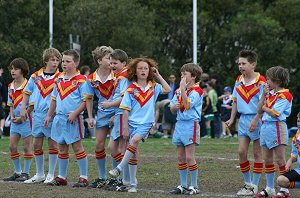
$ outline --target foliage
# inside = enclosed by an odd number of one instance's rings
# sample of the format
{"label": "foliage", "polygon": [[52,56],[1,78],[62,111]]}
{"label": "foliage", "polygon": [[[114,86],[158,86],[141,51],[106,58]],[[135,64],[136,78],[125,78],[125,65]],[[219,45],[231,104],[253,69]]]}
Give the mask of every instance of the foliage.
{"label": "foliage", "polygon": [[[159,63],[161,72],[165,77],[172,72],[176,72],[178,76],[181,65],[192,60],[192,1],[172,0],[161,1],[157,0],[127,0],[105,1],[87,0],[69,1],[61,0],[54,2],[54,47],[62,51],[69,47],[69,34],[80,35],[81,52],[82,60],[81,64],[92,65],[91,52],[96,46],[105,45],[123,49],[133,58],[141,55],[155,58]],[[274,0],[270,1],[260,0],[249,1],[227,0],[221,1],[199,0],[197,4],[198,8],[198,61],[206,73],[213,75],[219,75],[223,83],[233,84],[235,77],[238,73],[235,60],[239,51],[244,48],[256,50],[259,56],[258,71],[264,73],[269,66],[282,65],[290,69],[292,82],[300,77],[299,66],[300,23],[298,19],[300,15],[300,0]],[[48,2],[39,0],[18,0],[12,1],[0,0],[0,65],[5,68],[14,57],[21,56],[27,59],[30,64],[32,71],[41,67],[41,52],[49,46],[48,15]],[[292,90],[295,90],[296,83],[292,83]]]}

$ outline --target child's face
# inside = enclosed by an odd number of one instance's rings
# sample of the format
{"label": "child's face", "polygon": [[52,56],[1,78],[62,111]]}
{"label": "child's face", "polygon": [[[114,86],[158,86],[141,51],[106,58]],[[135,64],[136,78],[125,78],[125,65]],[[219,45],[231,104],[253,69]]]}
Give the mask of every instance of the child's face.
{"label": "child's face", "polygon": [[149,67],[148,63],[142,61],[138,63],[137,64],[136,73],[138,81],[139,80],[147,80],[149,73]]}
{"label": "child's face", "polygon": [[114,72],[118,72],[122,70],[124,68],[125,64],[126,63],[119,61],[121,60],[117,60],[110,57],[110,67]]}
{"label": "child's face", "polygon": [[196,77],[192,77],[191,73],[187,71],[183,71],[182,73],[181,71],[181,78],[184,78],[185,76],[186,80],[186,84],[192,84],[190,83],[194,84],[195,78]]}
{"label": "child's face", "polygon": [[300,117],[297,117],[297,126],[299,130],[300,128]]}
{"label": "child's face", "polygon": [[253,71],[254,71],[255,65],[254,63],[250,64],[252,63],[248,62],[247,58],[241,58],[241,56],[238,60],[238,64],[239,70],[241,73],[242,74],[244,75],[249,73]]}
{"label": "child's face", "polygon": [[228,96],[232,93],[229,91],[224,91],[224,94]]}
{"label": "child's face", "polygon": [[21,69],[17,68],[16,69],[13,65],[12,68],[10,71],[11,75],[13,79],[17,79],[23,77],[23,75]]}
{"label": "child's face", "polygon": [[67,73],[76,71],[76,69],[79,63],[74,61],[73,56],[63,55],[62,62],[62,67],[63,71]]}
{"label": "child's face", "polygon": [[105,68],[109,68],[110,66],[110,54],[106,54],[101,60],[98,61],[100,62],[98,62],[100,66],[104,67]]}
{"label": "child's face", "polygon": [[46,63],[46,67],[51,69],[56,70],[58,67],[60,62],[58,58],[54,56],[53,56],[49,58],[49,60],[44,63]]}
{"label": "child's face", "polygon": [[271,79],[267,78],[267,85],[270,91],[271,90],[277,88],[277,84],[272,81]]}

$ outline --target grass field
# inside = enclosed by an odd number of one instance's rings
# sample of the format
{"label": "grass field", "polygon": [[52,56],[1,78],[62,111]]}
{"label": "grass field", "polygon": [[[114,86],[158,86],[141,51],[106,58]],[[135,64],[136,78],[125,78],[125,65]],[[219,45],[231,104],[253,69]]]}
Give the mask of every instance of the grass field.
{"label": "grass field", "polygon": [[[32,185],[13,182],[6,182],[0,181],[0,197],[83,197],[173,197],[168,193],[179,184],[179,176],[177,168],[177,154],[176,147],[171,144],[171,139],[163,139],[149,138],[146,142],[139,145],[139,151],[140,155],[137,176],[139,184],[138,187],[139,192],[136,194],[131,194],[123,192],[112,192],[99,189],[94,189],[72,188],[71,186],[59,187],[55,187],[38,184]],[[237,152],[237,138],[229,139],[202,139],[199,147],[197,147],[196,158],[199,168],[199,185],[201,192],[197,197],[236,197],[236,193],[241,187],[243,183],[242,175],[238,167],[239,164]],[[1,179],[12,174],[13,170],[12,162],[9,156],[9,140],[6,136],[4,140],[0,140],[0,175]],[[86,150],[89,154],[89,179],[91,183],[97,176],[97,169],[94,157],[94,140],[90,139],[85,139],[83,143]],[[79,176],[79,172],[73,151],[70,151],[70,160],[68,172],[68,182],[76,182]],[[265,177],[263,173],[259,189],[265,188]],[[300,191],[295,190],[291,190],[292,197],[300,197]],[[107,152],[108,171],[111,166],[111,157]],[[35,162],[33,161],[31,168],[31,175],[35,174]],[[45,165],[45,170],[47,170],[49,156],[45,155],[46,160]],[[286,157],[289,158],[290,147],[288,145]],[[249,155],[250,162],[253,162],[253,156]],[[252,151],[252,144],[249,150]],[[21,145],[18,149],[22,149]]]}

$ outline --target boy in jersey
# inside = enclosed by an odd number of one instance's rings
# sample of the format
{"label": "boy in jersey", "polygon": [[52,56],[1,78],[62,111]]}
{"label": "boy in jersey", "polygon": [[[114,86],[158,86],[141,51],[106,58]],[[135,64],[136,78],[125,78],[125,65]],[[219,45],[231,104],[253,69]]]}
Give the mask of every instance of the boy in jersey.
{"label": "boy in jersey", "polygon": [[289,197],[289,192],[287,188],[281,188],[275,196],[274,177],[275,179],[275,168],[273,156],[275,155],[277,165],[279,166],[279,170],[280,175],[284,174],[286,169],[285,150],[288,143],[288,131],[286,121],[287,118],[291,113],[293,95],[286,88],[289,82],[289,70],[280,66],[270,67],[266,72],[267,83],[264,90],[263,94],[258,104],[258,112],[263,115],[262,120],[263,124],[260,133],[260,144],[263,149],[265,167],[266,183],[266,188],[254,196],[257,197],[269,197],[273,196],[273,198],[285,198]]}
{"label": "boy in jersey", "polygon": [[[203,98],[203,90],[199,87],[199,82],[201,75],[203,72],[201,67],[196,64],[190,63],[181,66],[181,80],[179,89],[177,89],[173,98],[171,101],[171,105],[170,107],[172,112],[177,114],[177,121],[175,127],[175,131],[173,136],[172,143],[177,146],[178,154],[178,166],[180,178],[180,185],[170,192],[172,194],[180,194],[193,195],[199,193],[197,180],[198,178],[198,167],[197,163],[195,159],[195,153],[196,145],[199,145],[200,141],[200,128],[199,123],[201,119],[202,108]],[[188,169],[190,172],[190,179],[191,183],[188,189]]]}
{"label": "boy in jersey", "polygon": [[[124,131],[123,110],[119,106],[126,90],[131,83],[127,78],[127,70],[126,66],[128,62],[128,56],[126,52],[120,49],[115,49],[110,56],[110,65],[115,74],[115,83],[114,87],[113,100],[105,102],[102,104],[104,108],[115,107],[115,113],[113,123],[114,123],[110,138],[109,144],[108,146],[111,153],[113,165],[112,166],[114,169],[120,163],[126,150],[127,143],[124,138]],[[125,188],[120,186],[125,185],[129,185],[130,182],[128,165],[126,165],[123,172],[123,177],[122,184],[115,179],[111,179],[108,186],[108,190],[117,190],[115,189],[121,190]],[[120,188],[117,188],[118,185]]]}
{"label": "boy in jersey", "polygon": [[96,48],[92,53],[94,61],[98,66],[97,70],[88,76],[87,87],[87,93],[83,93],[86,95],[87,99],[86,103],[89,120],[89,124],[91,128],[94,128],[94,121],[92,113],[93,111],[93,98],[95,94],[98,99],[98,108],[96,124],[96,134],[95,132],[96,140],[95,144],[96,148],[95,151],[95,155],[97,163],[98,171],[98,178],[88,187],[95,188],[99,188],[103,187],[106,183],[107,178],[106,173],[106,159],[105,142],[106,138],[110,131],[110,120],[114,113],[114,108],[102,108],[102,103],[113,98],[112,94],[114,85],[114,75],[110,67],[110,53],[114,50],[110,47],[102,46]]}
{"label": "boy in jersey", "polygon": [[[31,178],[25,181],[24,183],[38,183],[42,182],[47,183],[51,182],[54,178],[54,174],[57,160],[58,152],[57,143],[51,139],[51,134],[52,118],[47,128],[44,128],[44,121],[51,102],[51,97],[50,97],[54,87],[54,83],[60,74],[58,70],[59,63],[61,62],[61,54],[57,49],[53,48],[49,48],[43,51],[43,59],[44,67],[32,74],[23,92],[23,97],[21,111],[21,118],[24,122],[27,118],[26,109],[26,104],[31,96],[32,100],[34,104],[34,110],[35,110],[33,118],[32,134],[34,138],[34,142],[33,144],[36,166],[36,174]],[[48,138],[49,170],[47,177],[45,179],[44,168],[44,156],[43,145],[44,137]]]}
{"label": "boy in jersey", "polygon": [[67,185],[67,172],[69,161],[69,145],[71,144],[73,148],[79,168],[80,174],[79,181],[72,186],[75,187],[86,187],[88,184],[88,163],[87,154],[82,145],[82,136],[80,115],[85,108],[85,99],[83,94],[86,81],[86,77],[80,74],[77,70],[80,60],[80,56],[76,50],[67,50],[63,52],[62,64],[63,74],[56,80],[53,91],[51,95],[52,101],[45,120],[44,126],[48,127],[50,120],[56,111],[51,130],[51,138],[59,144],[59,153],[58,157],[59,167],[59,174],[49,185]]}
{"label": "boy in jersey", "polygon": [[[241,75],[237,77],[232,96],[233,101],[231,115],[229,120],[224,123],[230,128],[238,111],[241,114],[238,126],[239,150],[238,148],[240,164],[240,169],[244,177],[244,184],[241,190],[237,192],[237,196],[251,196],[256,194],[258,190],[258,186],[263,166],[261,154],[261,149],[259,139],[260,138],[261,116],[257,111],[257,106],[263,92],[263,87],[266,81],[264,77],[257,72],[254,71],[257,63],[257,55],[254,51],[248,50],[242,50],[239,54],[238,64]],[[248,150],[250,141],[253,141],[253,150],[254,160],[253,177],[251,181],[250,164],[248,157]]]}
{"label": "boy in jersey", "polygon": [[[17,181],[22,182],[29,179],[29,173],[32,160],[33,156],[31,149],[31,119],[30,114],[32,107],[27,109],[29,117],[26,121],[22,122],[20,115],[21,108],[22,102],[22,93],[28,81],[25,77],[29,71],[29,67],[27,61],[22,58],[16,58],[10,63],[9,68],[12,78],[14,79],[13,82],[8,85],[8,100],[7,104],[10,108],[11,123],[10,130],[10,150],[11,154],[10,156],[13,161],[14,169],[14,173],[12,176],[2,179],[5,181]],[[23,139],[24,151],[24,168],[22,173],[21,167],[20,160],[20,155],[18,152],[18,145],[21,137]]]}

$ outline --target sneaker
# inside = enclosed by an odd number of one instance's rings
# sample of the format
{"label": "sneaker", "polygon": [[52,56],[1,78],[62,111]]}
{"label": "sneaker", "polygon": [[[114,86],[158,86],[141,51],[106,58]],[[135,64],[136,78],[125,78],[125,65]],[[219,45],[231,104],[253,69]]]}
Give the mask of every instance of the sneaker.
{"label": "sneaker", "polygon": [[114,178],[118,177],[119,176],[121,171],[120,170],[118,167],[115,168],[109,171],[110,176]]}
{"label": "sneaker", "polygon": [[193,186],[190,186],[186,192],[183,194],[188,195],[193,195],[201,193],[200,192],[198,188]]}
{"label": "sneaker", "polygon": [[58,177],[56,177],[56,178],[52,180],[52,181],[48,183],[48,185],[57,186],[66,186],[68,182],[66,181],[68,180]]}
{"label": "sneaker", "polygon": [[244,185],[241,190],[240,189],[237,193],[237,196],[253,196],[254,194],[254,187],[251,186],[253,185],[244,184]]}
{"label": "sneaker", "polygon": [[123,185],[123,183],[114,178],[113,178],[109,180],[106,185],[106,190],[113,191],[124,191],[124,187],[125,188],[127,187]]}
{"label": "sneaker", "polygon": [[88,180],[84,178],[80,177],[77,183],[73,184],[73,187],[87,187],[88,185]]}
{"label": "sneaker", "polygon": [[178,186],[173,190],[169,192],[172,194],[184,194],[189,190],[187,188],[183,187],[180,185]]}
{"label": "sneaker", "polygon": [[87,187],[89,188],[101,188],[105,186],[107,182],[107,180],[98,178],[96,179],[94,179],[96,180]]}
{"label": "sneaker", "polygon": [[27,180],[26,180],[23,182],[29,184],[34,183],[39,183],[44,181],[45,179],[45,175],[41,176],[38,176],[37,174],[35,175],[31,178]]}
{"label": "sneaker", "polygon": [[23,173],[19,176],[21,177],[16,178],[15,182],[16,181],[19,182],[23,182],[29,179],[29,174],[25,173]]}
{"label": "sneaker", "polygon": [[44,184],[48,184],[52,182],[54,179],[54,177],[53,176],[48,174],[44,182]]}
{"label": "sneaker", "polygon": [[128,192],[133,193],[137,193],[137,188],[135,187],[130,187],[128,190]]}
{"label": "sneaker", "polygon": [[283,191],[279,191],[277,194],[272,197],[273,198],[288,198],[290,196],[289,192]]}
{"label": "sneaker", "polygon": [[5,181],[17,181],[15,180],[21,176],[22,175],[15,173],[11,176],[7,177],[2,180]]}
{"label": "sneaker", "polygon": [[271,196],[275,195],[275,189],[267,188],[265,189],[264,189],[259,193],[254,196],[254,197],[258,198],[273,197]]}

